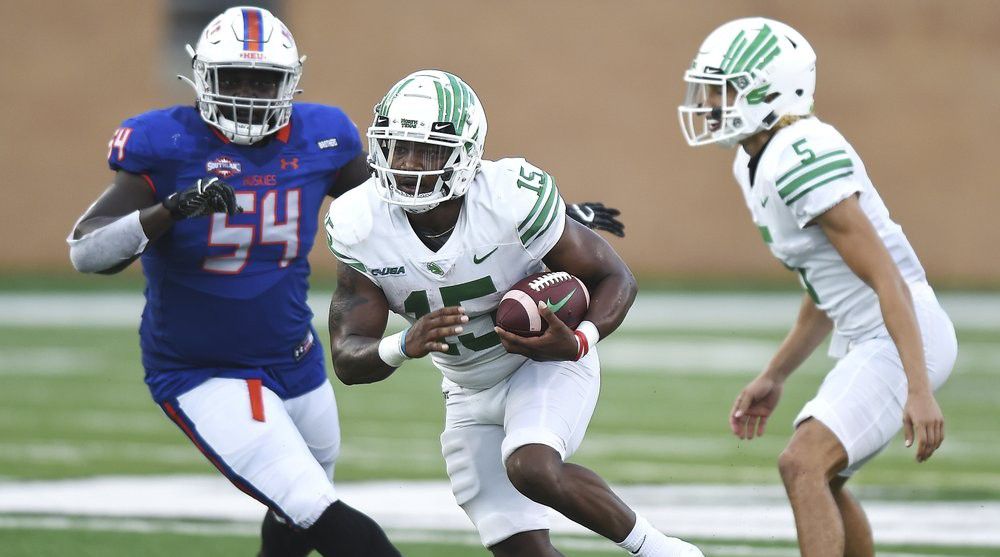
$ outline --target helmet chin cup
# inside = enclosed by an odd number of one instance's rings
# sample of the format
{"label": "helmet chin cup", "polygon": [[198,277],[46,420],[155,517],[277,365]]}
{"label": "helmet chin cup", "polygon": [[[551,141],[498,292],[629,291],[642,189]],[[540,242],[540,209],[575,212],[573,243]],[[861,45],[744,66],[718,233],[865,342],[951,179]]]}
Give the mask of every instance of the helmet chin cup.
{"label": "helmet chin cup", "polygon": [[413,206],[402,206],[402,209],[407,212],[413,214],[419,214],[427,212],[437,207],[440,203],[432,203],[427,205]]}
{"label": "helmet chin cup", "polygon": [[256,143],[261,140],[272,132],[266,132],[266,127],[262,125],[238,123],[221,116],[218,119],[218,127],[221,131],[232,143],[240,145],[251,145]]}

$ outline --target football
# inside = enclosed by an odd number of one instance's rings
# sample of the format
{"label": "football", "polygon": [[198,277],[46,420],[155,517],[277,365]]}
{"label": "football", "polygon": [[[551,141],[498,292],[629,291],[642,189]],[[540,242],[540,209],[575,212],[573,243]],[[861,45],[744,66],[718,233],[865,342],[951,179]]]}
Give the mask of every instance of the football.
{"label": "football", "polygon": [[532,274],[517,282],[502,298],[496,314],[496,324],[504,330],[521,336],[532,337],[542,335],[547,327],[547,323],[538,311],[538,302],[544,302],[570,329],[575,329],[582,320],[589,306],[589,293],[583,282],[569,273],[559,271]]}

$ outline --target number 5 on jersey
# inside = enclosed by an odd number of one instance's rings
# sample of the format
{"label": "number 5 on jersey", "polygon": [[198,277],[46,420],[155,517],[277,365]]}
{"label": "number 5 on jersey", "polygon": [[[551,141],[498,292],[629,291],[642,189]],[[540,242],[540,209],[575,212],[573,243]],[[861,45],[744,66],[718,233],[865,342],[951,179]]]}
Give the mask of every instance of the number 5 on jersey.
{"label": "number 5 on jersey", "polygon": [[[260,219],[258,223],[242,224],[230,224],[228,215],[220,213],[211,215],[208,246],[232,246],[232,252],[224,255],[206,257],[202,267],[206,271],[223,274],[235,274],[240,272],[247,266],[252,245],[284,245],[283,255],[277,264],[284,269],[297,255],[299,243],[298,235],[300,208],[300,190],[296,188],[285,191],[285,218],[279,222],[277,218],[277,198],[281,192],[274,190],[265,191],[261,204]],[[237,201],[245,214],[256,214],[256,192],[236,192]]]}

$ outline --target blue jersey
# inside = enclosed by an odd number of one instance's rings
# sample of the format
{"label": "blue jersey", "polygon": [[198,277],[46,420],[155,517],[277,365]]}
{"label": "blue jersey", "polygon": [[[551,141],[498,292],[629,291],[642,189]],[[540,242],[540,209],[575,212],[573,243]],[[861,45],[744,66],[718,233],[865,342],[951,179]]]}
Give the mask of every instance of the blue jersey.
{"label": "blue jersey", "polygon": [[214,376],[260,379],[285,398],[305,393],[326,380],[322,353],[311,326],[312,314],[306,302],[310,267],[306,258],[314,242],[320,209],[342,166],[363,153],[356,127],[340,109],[314,104],[295,104],[290,123],[261,146],[236,145],[202,121],[195,107],[183,106],[148,112],[123,122],[109,144],[109,167],[145,176],[158,201],[193,184],[199,177],[216,176],[233,186],[243,213],[233,216],[218,214],[178,221],[165,235],[150,244],[141,258],[147,283],[140,335],[146,378],[156,402],[170,399]]}

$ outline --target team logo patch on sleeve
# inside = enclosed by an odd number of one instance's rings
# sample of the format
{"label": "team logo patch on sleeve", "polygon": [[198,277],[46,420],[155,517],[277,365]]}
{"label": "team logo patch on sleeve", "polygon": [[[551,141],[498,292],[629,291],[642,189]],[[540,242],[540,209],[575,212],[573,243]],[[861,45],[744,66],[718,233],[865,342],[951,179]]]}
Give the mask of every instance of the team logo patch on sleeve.
{"label": "team logo patch on sleeve", "polygon": [[219,176],[224,179],[229,178],[241,172],[241,164],[228,157],[223,156],[206,162],[206,172]]}

